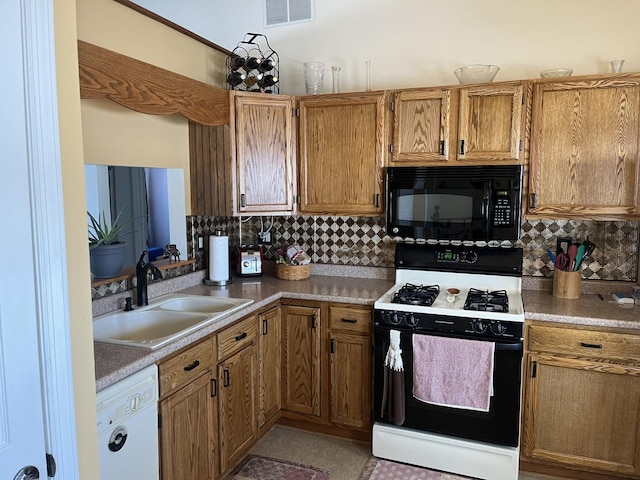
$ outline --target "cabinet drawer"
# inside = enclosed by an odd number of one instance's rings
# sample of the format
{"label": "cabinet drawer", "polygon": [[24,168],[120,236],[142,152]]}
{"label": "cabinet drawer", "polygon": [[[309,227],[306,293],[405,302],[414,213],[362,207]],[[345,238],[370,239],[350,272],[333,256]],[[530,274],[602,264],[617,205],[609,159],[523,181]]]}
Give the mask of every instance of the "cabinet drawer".
{"label": "cabinet drawer", "polygon": [[367,306],[363,307],[356,306],[336,305],[330,305],[329,310],[329,328],[332,330],[343,330],[352,332],[371,333],[372,323],[371,308]]}
{"label": "cabinet drawer", "polygon": [[218,361],[239,351],[256,340],[257,335],[257,331],[256,327],[257,323],[256,316],[251,316],[217,334],[218,356]]}
{"label": "cabinet drawer", "polygon": [[640,349],[640,335],[574,329],[531,325],[528,331],[528,351],[555,353],[563,355],[574,355],[582,357],[593,358],[619,359],[631,362],[639,362],[638,353]]}
{"label": "cabinet drawer", "polygon": [[190,348],[159,364],[159,382],[160,396],[163,397],[169,394],[176,389],[189,383],[194,379],[206,371],[212,368],[215,356],[215,344],[212,339],[207,339]]}

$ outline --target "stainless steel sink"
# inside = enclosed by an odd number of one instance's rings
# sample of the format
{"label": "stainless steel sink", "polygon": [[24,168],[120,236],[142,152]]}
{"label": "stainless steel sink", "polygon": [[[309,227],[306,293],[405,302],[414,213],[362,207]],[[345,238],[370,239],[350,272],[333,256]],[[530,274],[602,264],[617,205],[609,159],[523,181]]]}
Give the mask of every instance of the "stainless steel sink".
{"label": "stainless steel sink", "polygon": [[252,303],[253,300],[238,298],[216,297],[170,294],[156,299],[147,306],[136,308],[130,312],[120,311],[96,317],[93,322],[94,339],[98,341],[155,349],[208,324],[221,319],[234,312]]}

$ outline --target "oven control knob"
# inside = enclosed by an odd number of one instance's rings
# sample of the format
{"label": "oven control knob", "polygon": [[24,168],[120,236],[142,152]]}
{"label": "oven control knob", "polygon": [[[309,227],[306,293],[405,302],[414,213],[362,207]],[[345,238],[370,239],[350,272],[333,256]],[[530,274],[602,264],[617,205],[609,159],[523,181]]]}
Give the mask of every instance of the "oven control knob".
{"label": "oven control knob", "polygon": [[496,322],[491,325],[491,331],[496,335],[503,335],[506,331],[506,327],[499,322]]}
{"label": "oven control knob", "polygon": [[412,327],[416,326],[418,322],[418,318],[413,314],[409,314],[406,318],[405,320],[407,325]]}
{"label": "oven control knob", "polygon": [[486,323],[479,319],[474,321],[473,320],[472,326],[473,330],[477,333],[483,333],[486,331],[487,327]]}
{"label": "oven control knob", "polygon": [[476,252],[472,251],[468,251],[465,256],[465,262],[471,264],[477,262],[478,258],[478,256]]}
{"label": "oven control knob", "polygon": [[388,315],[388,319],[390,323],[394,325],[398,325],[400,323],[401,319],[397,312],[389,312]]}

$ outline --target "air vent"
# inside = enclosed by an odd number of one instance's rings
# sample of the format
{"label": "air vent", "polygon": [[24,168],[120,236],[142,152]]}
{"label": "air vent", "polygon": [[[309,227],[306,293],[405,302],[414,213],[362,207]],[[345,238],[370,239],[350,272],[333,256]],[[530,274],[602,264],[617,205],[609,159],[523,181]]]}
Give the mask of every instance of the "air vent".
{"label": "air vent", "polygon": [[263,0],[264,10],[264,27],[270,27],[303,22],[313,21],[314,4],[314,0]]}

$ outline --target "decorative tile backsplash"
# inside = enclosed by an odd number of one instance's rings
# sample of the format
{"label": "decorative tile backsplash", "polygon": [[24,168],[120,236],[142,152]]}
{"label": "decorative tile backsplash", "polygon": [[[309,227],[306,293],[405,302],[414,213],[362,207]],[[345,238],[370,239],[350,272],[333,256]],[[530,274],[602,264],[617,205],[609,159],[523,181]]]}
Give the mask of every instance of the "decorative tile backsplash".
{"label": "decorative tile backsplash", "polygon": [[[265,247],[264,253],[266,260],[276,260],[278,248],[298,243],[311,257],[314,263],[342,265],[393,267],[395,239],[386,235],[384,229],[384,218],[377,217],[307,216],[245,217],[241,219],[237,217],[187,217],[189,257],[196,256],[199,268],[207,268],[207,248],[201,251],[194,250],[199,234],[206,238],[218,228],[230,237],[230,246],[233,252],[241,244],[256,244],[259,230],[271,229],[273,244]],[[633,281],[638,280],[638,243],[639,227],[638,222],[606,222],[563,220],[538,220],[523,222],[520,244],[524,250],[523,273],[527,275],[547,277],[552,275],[553,267],[547,252],[548,248],[555,251],[557,237],[571,237],[574,242],[582,242],[588,238],[598,246],[592,255],[584,260],[583,276],[587,279]]]}

